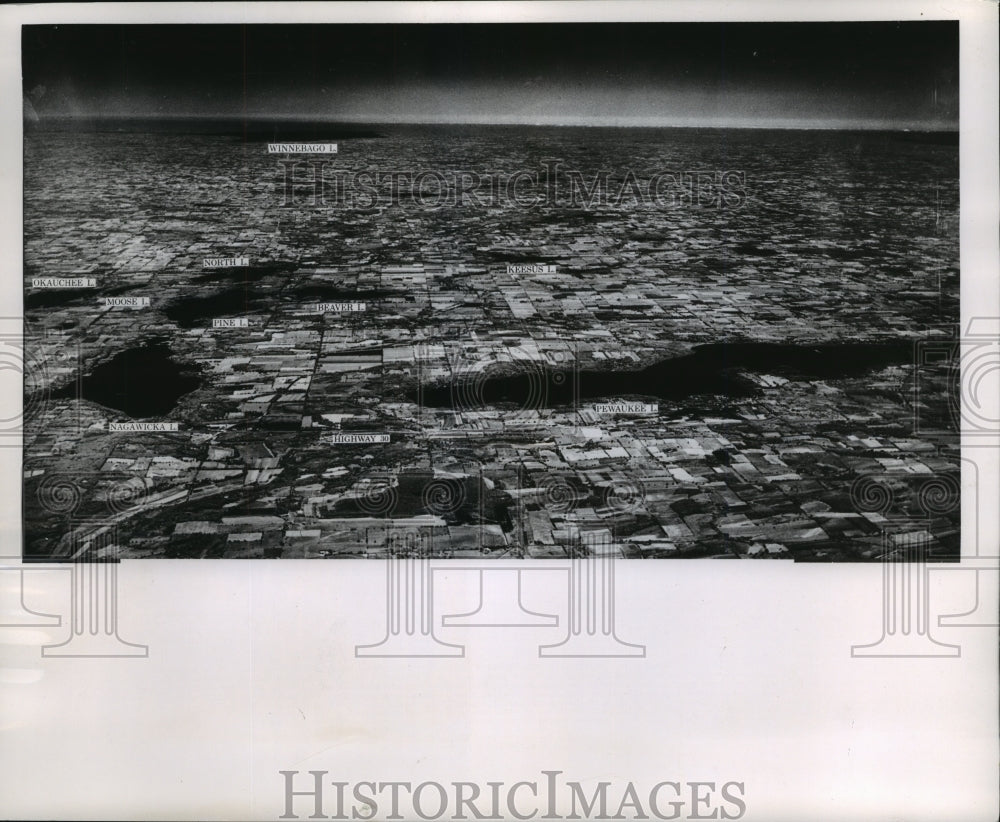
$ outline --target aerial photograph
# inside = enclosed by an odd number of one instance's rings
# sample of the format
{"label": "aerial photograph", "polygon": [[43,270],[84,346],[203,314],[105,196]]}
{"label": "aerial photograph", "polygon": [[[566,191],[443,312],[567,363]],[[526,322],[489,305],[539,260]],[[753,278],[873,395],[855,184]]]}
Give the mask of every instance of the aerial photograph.
{"label": "aerial photograph", "polygon": [[961,518],[956,331],[959,321],[959,22],[197,25],[27,25],[22,28],[24,329],[23,555],[26,562],[98,558],[560,559],[599,549],[624,559],[714,559],[874,562],[910,554],[958,562]]}

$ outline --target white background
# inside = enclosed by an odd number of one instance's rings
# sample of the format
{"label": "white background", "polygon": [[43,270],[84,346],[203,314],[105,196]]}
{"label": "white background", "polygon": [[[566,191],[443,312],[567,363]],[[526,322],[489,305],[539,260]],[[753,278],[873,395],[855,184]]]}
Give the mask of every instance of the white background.
{"label": "white background", "polygon": [[[463,659],[355,659],[354,644],[376,642],[384,635],[383,563],[258,561],[135,561],[120,566],[121,638],[149,645],[149,659],[42,659],[39,645],[65,639],[68,570],[30,573],[26,595],[35,607],[64,614],[63,629],[0,629],[0,818],[272,819],[284,811],[280,770],[328,770],[331,780],[541,781],[541,770],[562,770],[564,779],[650,786],[664,780],[743,781],[749,820],[994,820],[997,816],[997,637],[993,629],[936,628],[936,615],[970,608],[973,591],[969,572],[931,573],[932,631],[937,639],[962,646],[954,659],[855,659],[850,646],[879,639],[881,567],[680,561],[618,563],[618,630],[623,639],[647,645],[646,659],[539,660],[537,645],[559,641],[559,629],[444,629],[441,637],[467,646]],[[279,4],[44,6],[0,9],[2,197],[2,315],[18,317],[21,303],[20,22],[367,21],[727,19],[961,19],[962,315],[1000,315],[997,267],[997,17],[993,3],[849,3],[545,4],[309,4],[289,9]],[[19,453],[0,448],[1,554],[16,554],[19,546]],[[449,611],[467,610],[475,595],[473,578],[451,572],[442,581]],[[991,495],[979,509],[980,545],[997,546],[997,500]],[[996,452],[969,448],[987,488],[995,489]],[[537,610],[564,609],[557,591],[535,587],[530,605]],[[18,398],[21,375],[3,371],[2,393]]]}

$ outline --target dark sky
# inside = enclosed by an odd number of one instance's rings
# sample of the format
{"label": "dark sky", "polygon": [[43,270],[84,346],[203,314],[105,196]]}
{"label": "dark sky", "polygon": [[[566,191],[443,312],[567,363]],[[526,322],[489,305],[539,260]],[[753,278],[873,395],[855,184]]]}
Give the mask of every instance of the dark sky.
{"label": "dark sky", "polygon": [[948,21],[889,23],[570,24],[500,25],[26,26],[23,31],[23,86],[40,115],[121,116],[289,116],[359,122],[483,122],[555,124],[957,128],[958,119],[958,23]]}

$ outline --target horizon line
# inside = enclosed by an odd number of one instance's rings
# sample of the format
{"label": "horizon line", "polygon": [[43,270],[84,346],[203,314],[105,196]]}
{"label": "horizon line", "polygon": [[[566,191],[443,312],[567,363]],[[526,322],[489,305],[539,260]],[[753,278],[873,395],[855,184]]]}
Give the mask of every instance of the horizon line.
{"label": "horizon line", "polygon": [[798,124],[765,122],[729,124],[715,122],[695,123],[649,123],[559,122],[439,120],[386,120],[347,118],[341,119],[303,114],[215,114],[193,113],[154,113],[117,114],[97,113],[84,114],[70,113],[54,113],[38,114],[38,121],[53,120],[162,120],[166,121],[207,120],[244,122],[280,122],[299,121],[321,123],[332,125],[383,126],[425,125],[430,126],[516,126],[562,128],[681,129],[708,128],[742,130],[862,131],[877,131],[941,133],[959,133],[960,124],[908,123],[893,124],[846,121],[841,124],[828,124],[804,122]]}

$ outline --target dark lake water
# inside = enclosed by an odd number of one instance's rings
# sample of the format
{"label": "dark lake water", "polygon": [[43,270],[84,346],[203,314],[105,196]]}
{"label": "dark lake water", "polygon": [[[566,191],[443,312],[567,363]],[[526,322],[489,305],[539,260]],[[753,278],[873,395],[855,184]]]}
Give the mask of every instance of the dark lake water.
{"label": "dark lake water", "polygon": [[176,300],[164,309],[165,315],[183,328],[193,328],[208,324],[212,318],[236,316],[254,312],[268,312],[275,309],[278,299],[290,302],[356,301],[369,303],[395,293],[381,289],[347,289],[335,284],[308,283],[281,291],[279,299],[275,296],[275,290],[254,288],[246,284],[231,286],[209,295],[185,297]]}
{"label": "dark lake water", "polygon": [[[130,291],[126,285],[117,287],[91,288],[42,289],[30,291],[24,295],[24,309],[49,308],[55,308],[76,303],[94,305],[98,297],[116,296]],[[93,276],[88,274],[82,276]]]}
{"label": "dark lake water", "polygon": [[490,494],[477,477],[443,479],[426,472],[410,471],[400,473],[392,493],[366,498],[341,500],[326,512],[329,517],[379,516],[408,517],[430,514],[441,516],[451,523],[470,524],[477,522],[484,516],[491,521],[496,520],[502,507],[499,495]]}
{"label": "dark lake water", "polygon": [[261,297],[243,286],[235,286],[210,295],[179,299],[165,308],[164,314],[183,328],[192,328],[201,325],[215,317],[232,316],[250,312],[257,306],[262,304]]}
{"label": "dark lake water", "polygon": [[282,275],[295,268],[294,264],[286,262],[256,262],[244,267],[220,268],[207,270],[196,278],[196,282],[207,282],[214,281],[221,282],[232,281],[248,283],[254,282],[270,276]]}
{"label": "dark lake water", "polygon": [[[664,360],[637,371],[582,370],[575,373],[542,368],[515,375],[491,377],[471,376],[457,379],[453,385],[426,387],[423,391],[423,404],[428,407],[473,409],[508,403],[524,407],[536,407],[569,405],[577,398],[581,400],[628,397],[648,397],[674,401],[696,396],[750,397],[759,393],[759,389],[739,372],[752,372],[779,376],[793,380],[835,379],[862,375],[891,365],[912,363],[914,345],[908,341],[885,343],[835,343],[812,345],[755,343],[713,344],[698,346],[688,355]],[[411,401],[417,401],[416,391],[410,393]]]}
{"label": "dark lake water", "polygon": [[[157,341],[141,347],[129,349],[116,355],[110,360],[94,368],[90,374],[83,377],[80,384],[80,398],[120,411],[134,418],[166,416],[176,405],[181,397],[199,387],[201,380],[197,374],[173,360],[170,350],[165,343]],[[71,399],[77,397],[76,384],[71,384],[54,393],[55,398]]]}

